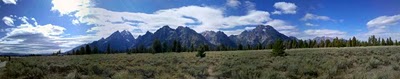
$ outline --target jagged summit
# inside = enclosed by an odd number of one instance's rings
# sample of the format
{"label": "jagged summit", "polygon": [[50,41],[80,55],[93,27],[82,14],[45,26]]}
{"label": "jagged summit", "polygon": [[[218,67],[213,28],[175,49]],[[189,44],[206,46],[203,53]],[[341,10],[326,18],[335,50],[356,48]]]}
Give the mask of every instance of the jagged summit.
{"label": "jagged summit", "polygon": [[281,33],[280,33],[271,26],[269,25],[258,25],[257,27],[252,30],[248,30],[244,31],[238,35],[234,35],[230,36],[231,40],[235,41],[237,44],[248,45],[246,44],[252,45],[256,45],[261,43],[261,44],[265,45],[270,44],[276,40],[276,39],[289,40],[291,39],[287,36]]}
{"label": "jagged summit", "polygon": [[267,25],[260,25],[255,28],[251,30],[246,30],[238,35],[232,35],[228,37],[224,32],[220,31],[214,32],[216,31],[207,31],[200,33],[198,33],[194,30],[188,27],[179,26],[175,29],[171,28],[167,25],[158,29],[153,33],[146,31],[146,33],[142,35],[139,35],[136,40],[128,30],[117,31],[111,34],[109,37],[100,39],[89,44],[91,46],[97,46],[100,51],[105,51],[108,44],[111,46],[113,50],[120,51],[124,51],[128,49],[134,48],[141,45],[150,48],[155,39],[161,40],[159,41],[168,45],[172,45],[172,42],[175,40],[179,41],[183,47],[187,48],[191,46],[195,47],[201,45],[209,45],[210,47],[222,45],[230,47],[235,47],[239,44],[245,45],[250,44],[248,45],[267,44],[271,44],[274,40],[278,39],[287,40],[295,39],[296,38],[286,36],[280,33],[271,26]]}

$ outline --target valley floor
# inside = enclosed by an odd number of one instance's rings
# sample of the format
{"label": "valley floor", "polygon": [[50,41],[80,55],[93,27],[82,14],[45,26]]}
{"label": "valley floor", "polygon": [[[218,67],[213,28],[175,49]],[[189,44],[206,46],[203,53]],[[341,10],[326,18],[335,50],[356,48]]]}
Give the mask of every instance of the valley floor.
{"label": "valley floor", "polygon": [[400,46],[377,46],[375,47],[357,47],[335,48],[321,48],[299,49],[294,49],[286,50],[289,56],[281,57],[276,57],[270,56],[271,50],[256,50],[234,51],[208,51],[205,58],[201,58],[195,57],[196,52],[148,54],[106,54],[84,55],[56,56],[28,57],[13,59],[7,63],[5,67],[0,68],[0,79],[19,78],[48,78],[52,79],[67,78],[92,78],[96,79],[103,78],[131,79],[144,78],[191,79],[195,78],[204,79],[206,78],[211,79],[225,78],[242,79],[254,79],[258,78],[265,79],[298,78],[302,79],[315,78],[325,79],[329,78],[344,79],[393,79],[400,78]]}

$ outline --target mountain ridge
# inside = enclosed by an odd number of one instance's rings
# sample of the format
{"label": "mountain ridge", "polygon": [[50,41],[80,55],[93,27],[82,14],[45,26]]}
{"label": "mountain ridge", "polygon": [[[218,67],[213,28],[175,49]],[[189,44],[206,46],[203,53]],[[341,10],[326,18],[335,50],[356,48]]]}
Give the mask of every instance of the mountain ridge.
{"label": "mountain ridge", "polygon": [[[233,35],[227,36],[224,32],[220,31],[214,32],[216,31],[207,31],[199,33],[192,29],[188,27],[179,26],[175,29],[170,28],[167,24],[157,30],[153,33],[148,31],[144,34],[139,36],[135,39],[129,31],[123,30],[122,32],[118,31],[112,33],[109,37],[100,39],[91,43],[88,43],[89,46],[94,47],[98,47],[100,52],[105,52],[108,45],[115,51],[121,51],[125,52],[129,49],[133,49],[143,45],[146,48],[150,48],[154,40],[157,39],[162,43],[166,43],[168,46],[172,46],[173,41],[179,41],[183,48],[197,47],[201,45],[207,45],[212,48],[222,45],[227,46],[233,48],[237,47],[238,44],[246,45],[248,44],[254,46],[260,44],[265,45],[270,44],[277,39],[287,40],[298,39],[294,37],[289,37],[281,33],[276,30],[271,26],[267,25],[259,25],[255,28],[251,30],[246,30],[242,32],[238,35]],[[83,46],[87,45],[85,44],[71,50],[76,50]]]}

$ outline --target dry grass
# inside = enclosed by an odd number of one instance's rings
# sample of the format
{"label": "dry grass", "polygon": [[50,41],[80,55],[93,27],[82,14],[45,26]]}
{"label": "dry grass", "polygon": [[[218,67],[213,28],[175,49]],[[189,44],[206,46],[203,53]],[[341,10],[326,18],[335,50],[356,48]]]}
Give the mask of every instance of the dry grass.
{"label": "dry grass", "polygon": [[230,51],[216,52],[206,52],[207,56],[201,59],[195,56],[196,53],[172,53],[150,54],[108,54],[88,55],[64,56],[29,57],[14,59],[8,63],[5,68],[0,68],[0,79],[19,78],[48,78],[52,79],[67,78],[115,78],[119,79],[146,78],[188,79],[195,78],[222,78],[245,79],[255,79],[259,78],[264,79],[296,78],[305,79],[311,78],[330,79],[374,79],[378,78],[385,79],[391,79],[400,78],[400,51],[400,47],[392,46],[386,46],[384,47],[364,47],[342,48],[325,48],[303,49],[296,49],[286,50],[289,56],[281,57],[274,57],[269,55],[271,51],[267,50]]}

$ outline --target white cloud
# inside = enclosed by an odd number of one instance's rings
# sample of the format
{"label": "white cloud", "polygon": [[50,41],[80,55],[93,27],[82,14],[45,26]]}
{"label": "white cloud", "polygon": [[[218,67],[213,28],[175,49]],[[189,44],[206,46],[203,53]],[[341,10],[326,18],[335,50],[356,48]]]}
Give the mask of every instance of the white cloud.
{"label": "white cloud", "polygon": [[400,21],[400,14],[396,15],[390,16],[380,16],[369,21],[368,21],[366,25],[369,30],[365,35],[369,36],[372,35],[376,35],[385,37],[396,36],[397,33],[392,33],[389,31],[387,31],[387,28],[391,26],[397,25]]}
{"label": "white cloud", "polygon": [[399,15],[387,16],[380,16],[374,19],[370,20],[367,24],[368,28],[377,27],[384,27],[392,25],[394,25],[400,22],[400,13]]}
{"label": "white cloud", "polygon": [[309,30],[305,30],[304,33],[312,38],[315,37],[320,37],[324,36],[329,37],[342,37],[342,38],[346,36],[346,32],[343,32],[338,30],[324,29],[307,29]]}
{"label": "white cloud", "polygon": [[318,26],[320,25],[309,23],[305,23],[306,26]]}
{"label": "white cloud", "polygon": [[[192,28],[198,32],[202,32],[206,30],[215,30],[231,28],[242,25],[259,25],[265,22],[270,20],[269,13],[265,11],[261,11],[251,10],[245,15],[241,16],[225,16],[222,9],[213,8],[209,7],[191,6],[184,6],[184,7],[159,10],[153,13],[147,14],[149,13],[129,12],[117,12],[111,11],[101,8],[91,8],[88,10],[78,11],[75,15],[78,19],[80,23],[94,24],[96,26],[87,31],[90,32],[95,32],[99,36],[107,36],[117,30],[129,30],[136,36],[143,34],[147,31],[154,31],[161,27],[161,26],[168,25],[174,28],[178,26],[183,26],[189,23],[198,23],[198,25],[186,25]],[[142,30],[138,32],[131,30]]]}
{"label": "white cloud", "polygon": [[305,21],[310,20],[322,20],[326,21],[331,20],[333,21],[330,17],[326,16],[322,16],[309,13],[307,13],[301,20]]}
{"label": "white cloud", "polygon": [[293,3],[283,2],[278,2],[274,4],[274,6],[277,10],[276,9],[273,13],[272,11],[272,14],[296,14],[296,10],[297,6]]}
{"label": "white cloud", "polygon": [[229,36],[232,35],[238,35],[245,30],[252,30],[257,27],[246,27],[243,29],[229,30],[222,31],[227,35]]}
{"label": "white cloud", "polygon": [[14,26],[14,19],[10,17],[6,16],[5,15],[2,19],[7,26]]}
{"label": "white cloud", "polygon": [[227,1],[226,5],[230,7],[234,7],[234,8],[238,7],[241,3],[240,1],[236,0],[227,0]]}
{"label": "white cloud", "polygon": [[21,17],[18,17],[18,19],[20,19],[23,23],[28,24],[29,22],[28,21],[29,19],[25,16]]}
{"label": "white cloud", "polygon": [[9,32],[13,29],[11,28],[8,28],[4,29],[0,29],[0,32]]}
{"label": "white cloud", "polygon": [[297,36],[295,35],[299,34],[298,29],[294,26],[293,26],[286,22],[282,20],[276,19],[273,20],[268,22],[267,21],[266,25],[270,25],[275,28],[275,29],[281,33],[282,33],[288,36]]}
{"label": "white cloud", "polygon": [[88,10],[86,9],[92,6],[92,4],[91,0],[52,0],[53,8],[52,6],[51,11],[55,11],[59,12],[61,16],[64,15],[68,15],[68,14],[82,10]]}
{"label": "white cloud", "polygon": [[[0,48],[1,46],[0,51],[4,52],[23,53],[37,54],[38,53],[51,53],[60,49],[64,51],[72,49],[72,48],[84,43],[94,40],[92,36],[88,35],[89,36],[83,36],[69,37],[67,38],[63,36],[66,29],[63,27],[51,24],[39,25],[37,24],[36,19],[33,18],[29,19],[25,19],[28,18],[24,16],[22,17],[18,17],[18,18],[25,23],[23,23],[13,28],[3,29],[5,30],[2,31],[7,32],[5,37],[0,38]],[[27,21],[33,21],[35,24],[30,23]]]}
{"label": "white cloud", "polygon": [[[81,24],[93,25],[95,26],[86,31],[94,33],[99,37],[105,37],[118,30],[128,30],[132,32],[134,36],[137,36],[143,34],[147,31],[154,31],[160,27],[166,25],[168,25],[174,28],[178,26],[188,26],[197,31],[197,32],[201,32],[207,30],[217,30],[222,29],[233,28],[237,26],[246,25],[259,25],[264,23],[269,20],[269,13],[265,11],[260,11],[254,10],[255,4],[249,1],[245,1],[245,5],[249,10],[247,14],[242,16],[225,16],[223,8],[215,8],[204,6],[185,6],[177,8],[165,9],[159,10],[152,13],[128,12],[121,12],[111,11],[106,9],[100,8],[95,7],[92,1],[88,0],[81,1],[77,0],[70,0],[66,2],[63,0],[53,0],[52,2],[54,6],[52,7],[52,11],[56,11],[63,15],[68,15],[77,18],[71,21],[74,24],[82,23]],[[242,4],[236,0],[231,0],[227,3],[231,3],[235,6]],[[195,24],[193,25],[187,25],[190,24]]]}
{"label": "white cloud", "polygon": [[79,20],[75,19],[73,19],[72,22],[73,25],[79,25],[80,24]]}
{"label": "white cloud", "polygon": [[256,3],[255,5],[254,3],[249,1],[245,1],[245,7],[249,10],[255,10]]}
{"label": "white cloud", "polygon": [[12,4],[16,5],[17,4],[17,0],[1,0],[6,4]]}
{"label": "white cloud", "polygon": [[273,27],[277,30],[286,30],[295,29],[295,26],[292,26],[290,25],[286,22],[282,20],[276,19],[271,21],[270,21],[265,24],[270,25]]}

